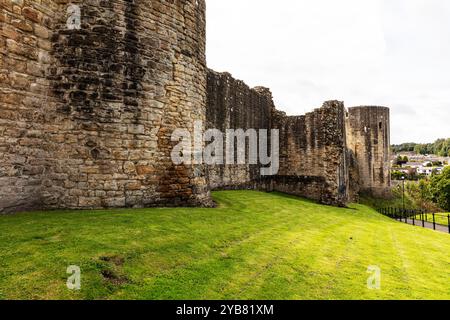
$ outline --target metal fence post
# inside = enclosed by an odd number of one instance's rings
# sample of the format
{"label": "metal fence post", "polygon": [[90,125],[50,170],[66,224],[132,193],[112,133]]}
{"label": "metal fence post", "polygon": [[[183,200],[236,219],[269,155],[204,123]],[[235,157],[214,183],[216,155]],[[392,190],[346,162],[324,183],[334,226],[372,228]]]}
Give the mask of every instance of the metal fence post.
{"label": "metal fence post", "polygon": [[424,218],[425,220],[424,213],[425,212],[422,212],[422,227],[425,228],[425,221]]}
{"label": "metal fence post", "polygon": [[436,226],[435,213],[431,214],[433,215],[433,229],[436,230]]}
{"label": "metal fence post", "polygon": [[450,213],[448,216],[448,221],[449,235],[450,233]]}

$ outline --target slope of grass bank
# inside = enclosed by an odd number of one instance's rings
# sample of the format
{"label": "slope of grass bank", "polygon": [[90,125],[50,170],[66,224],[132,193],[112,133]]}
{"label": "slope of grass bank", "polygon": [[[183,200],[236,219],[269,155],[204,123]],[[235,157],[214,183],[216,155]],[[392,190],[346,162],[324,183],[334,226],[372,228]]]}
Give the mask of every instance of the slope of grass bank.
{"label": "slope of grass bank", "polygon": [[421,198],[418,189],[419,182],[412,181],[408,181],[405,185],[404,200],[403,197],[403,189],[401,183],[391,188],[391,193],[389,197],[377,198],[370,195],[361,195],[360,199],[360,203],[376,209],[385,208],[396,208],[400,209],[403,208],[403,200],[406,209],[410,209],[423,210],[429,213],[441,213],[444,211],[436,204],[429,200]]}
{"label": "slope of grass bank", "polygon": [[[390,207],[391,208],[399,208],[399,209],[403,208],[403,195],[401,189],[397,187],[398,188],[392,188],[392,191],[390,197],[377,198],[370,195],[361,195],[359,201],[362,204],[370,207],[375,209],[386,208]],[[404,200],[405,208],[410,209],[420,209],[420,206],[416,204],[413,198],[405,191],[405,196]]]}
{"label": "slope of grass bank", "polygon": [[[290,196],[246,191],[214,192],[219,209],[158,209],[27,213],[0,217],[0,299],[450,299],[450,235],[407,225],[390,220],[364,205],[352,205],[349,209],[324,206]],[[81,268],[81,291],[71,291],[66,288],[66,268],[74,264]],[[381,290],[368,290],[367,283],[369,265],[381,268]]]}

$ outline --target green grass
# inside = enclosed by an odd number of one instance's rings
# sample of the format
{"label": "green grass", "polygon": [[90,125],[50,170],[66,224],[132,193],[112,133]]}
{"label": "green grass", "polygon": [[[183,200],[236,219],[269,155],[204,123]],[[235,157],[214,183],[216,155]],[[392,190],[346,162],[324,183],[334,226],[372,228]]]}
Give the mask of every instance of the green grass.
{"label": "green grass", "polygon": [[[25,213],[0,217],[0,299],[450,299],[450,235],[395,222],[362,205],[353,205],[347,209],[319,205],[306,200],[283,195],[245,191],[215,192],[214,197],[219,204],[218,209],[160,209]],[[81,290],[74,292],[66,288],[66,270],[69,265],[79,265],[82,271]],[[367,289],[368,266],[380,266],[382,273],[381,291]]]}
{"label": "green grass", "polygon": [[[449,225],[448,218],[449,213],[436,213],[435,216],[435,221],[436,223],[442,225],[447,226]],[[426,214],[428,215],[424,216],[424,220],[428,222],[433,222],[433,218],[432,214]],[[421,220],[422,218],[422,216],[421,215],[417,215],[416,218],[417,220]]]}

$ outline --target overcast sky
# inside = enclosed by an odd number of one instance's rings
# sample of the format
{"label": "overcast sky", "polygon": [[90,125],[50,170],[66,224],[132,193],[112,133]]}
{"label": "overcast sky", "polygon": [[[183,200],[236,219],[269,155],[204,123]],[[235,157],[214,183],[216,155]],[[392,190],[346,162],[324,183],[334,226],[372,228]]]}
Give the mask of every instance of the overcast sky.
{"label": "overcast sky", "polygon": [[431,142],[438,138],[450,136],[450,1],[445,0],[236,0],[207,0],[207,57],[209,67],[218,71],[228,71],[236,78],[243,80],[252,87],[259,85],[268,87],[272,90],[277,107],[291,115],[300,115],[322,105],[323,101],[337,99],[345,102],[347,107],[362,105],[382,105],[391,107],[391,139],[393,143],[410,142]]}

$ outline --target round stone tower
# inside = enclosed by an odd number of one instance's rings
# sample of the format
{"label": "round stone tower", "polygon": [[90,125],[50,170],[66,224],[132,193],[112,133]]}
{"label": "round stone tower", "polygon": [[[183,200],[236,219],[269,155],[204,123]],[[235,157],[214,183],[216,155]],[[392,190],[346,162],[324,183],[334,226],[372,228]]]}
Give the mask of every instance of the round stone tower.
{"label": "round stone tower", "polygon": [[84,208],[207,205],[211,202],[202,168],[191,165],[175,165],[171,159],[171,151],[176,142],[170,140],[173,132],[177,127],[193,132],[195,120],[205,122],[206,94],[205,24],[205,0],[94,0],[76,1],[57,0],[41,2],[25,0],[5,8],[6,13],[2,18],[4,25],[0,46],[7,81],[1,81],[2,99],[0,118],[0,130],[3,134],[0,144],[3,149],[0,191],[0,212],[34,208]]}
{"label": "round stone tower", "polygon": [[390,113],[389,108],[373,106],[351,107],[348,112],[347,123],[347,144],[351,154],[350,157],[351,161],[350,178],[351,188],[353,195],[360,192],[367,193],[377,196],[382,196],[387,193],[391,182],[390,171]]}

